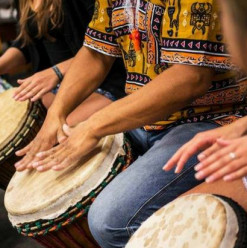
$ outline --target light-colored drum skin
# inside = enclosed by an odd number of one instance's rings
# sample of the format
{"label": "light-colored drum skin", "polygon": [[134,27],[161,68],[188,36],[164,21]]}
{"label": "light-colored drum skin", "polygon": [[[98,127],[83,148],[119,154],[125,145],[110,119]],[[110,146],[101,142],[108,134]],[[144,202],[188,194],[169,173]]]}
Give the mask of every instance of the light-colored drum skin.
{"label": "light-colored drum skin", "polygon": [[27,101],[21,102],[17,102],[12,98],[15,88],[12,88],[0,94],[0,117],[1,115],[0,124],[0,187],[5,190],[9,182],[15,171],[14,163],[21,159],[15,155],[15,152],[30,143],[35,136],[38,132],[42,125],[45,115],[45,111],[43,106],[39,102],[33,103]]}
{"label": "light-colored drum skin", "polygon": [[145,221],[132,237],[125,248],[211,248],[242,248],[246,247],[247,241],[247,219],[245,211],[236,203],[228,198],[207,194],[193,194],[178,198],[162,208]]}
{"label": "light-colored drum skin", "polygon": [[51,170],[46,172],[30,171],[16,172],[9,184],[5,196],[5,206],[9,214],[10,221],[18,230],[22,234],[27,236],[34,237],[47,247],[57,248],[64,247],[72,248],[87,247],[98,247],[90,235],[84,216],[85,217],[92,202],[102,189],[125,167],[131,163],[131,151],[128,142],[122,133],[114,136],[108,136],[102,139],[94,151],[93,151],[75,166],[67,168],[62,171],[55,171]]}

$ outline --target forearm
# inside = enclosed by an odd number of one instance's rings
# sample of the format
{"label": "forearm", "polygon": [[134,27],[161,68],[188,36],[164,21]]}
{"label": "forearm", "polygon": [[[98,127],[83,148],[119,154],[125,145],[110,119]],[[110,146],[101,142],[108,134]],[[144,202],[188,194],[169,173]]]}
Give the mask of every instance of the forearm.
{"label": "forearm", "polygon": [[71,64],[72,64],[74,58],[70,58],[72,59],[69,59],[60,63],[56,65],[59,69],[64,76],[68,70],[69,69]]}
{"label": "forearm", "polygon": [[114,58],[101,54],[83,46],[74,59],[62,82],[58,93],[49,111],[58,115],[62,116],[66,116],[70,113],[98,87],[102,83],[109,71],[114,61]]}
{"label": "forearm", "polygon": [[[89,121],[95,134],[100,137],[129,130],[153,123],[158,121],[167,119],[170,115],[190,104],[193,100],[205,94],[210,87],[213,73],[210,69],[204,68],[199,69],[195,67],[177,65],[170,68],[154,79],[154,80],[138,91],[110,105],[92,116]],[[203,70],[203,73],[198,73],[198,70]]]}
{"label": "forearm", "polygon": [[25,57],[19,49],[12,47],[13,48],[9,48],[0,58],[0,75],[2,74],[6,74],[12,71],[17,67],[22,65],[26,63]]}

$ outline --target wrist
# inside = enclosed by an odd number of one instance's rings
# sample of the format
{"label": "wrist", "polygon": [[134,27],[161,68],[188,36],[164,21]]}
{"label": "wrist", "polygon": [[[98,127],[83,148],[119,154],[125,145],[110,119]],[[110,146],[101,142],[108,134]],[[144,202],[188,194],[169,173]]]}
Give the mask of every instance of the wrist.
{"label": "wrist", "polygon": [[56,75],[59,81],[59,83],[61,83],[63,79],[63,75],[59,68],[55,65],[52,67],[52,69]]}
{"label": "wrist", "polygon": [[91,132],[95,138],[96,137],[98,139],[104,138],[102,137],[109,135],[106,133],[104,133],[104,129],[105,130],[102,125],[102,122],[98,119],[96,115],[95,114],[91,116],[90,116],[86,122],[91,131]]}
{"label": "wrist", "polygon": [[47,110],[47,117],[56,118],[62,120],[60,121],[65,121],[67,117],[67,116],[61,108],[58,109],[54,107],[53,109],[52,106]]}

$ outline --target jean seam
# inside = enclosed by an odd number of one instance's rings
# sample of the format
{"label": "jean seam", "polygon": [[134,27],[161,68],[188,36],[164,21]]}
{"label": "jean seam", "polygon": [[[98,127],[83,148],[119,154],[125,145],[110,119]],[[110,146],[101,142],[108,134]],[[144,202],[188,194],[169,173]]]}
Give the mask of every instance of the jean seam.
{"label": "jean seam", "polygon": [[[187,176],[187,172],[190,172],[197,163],[195,163],[188,168],[182,173],[178,176],[173,179],[172,181],[167,184],[162,188],[154,195],[145,202],[136,212],[133,216],[128,222],[125,228],[126,228],[127,231],[129,235],[130,238],[131,234],[131,229],[133,229],[129,226],[134,218],[136,217],[143,207],[149,203],[151,201],[159,194],[164,191],[165,193],[167,189],[167,188],[172,185],[172,184],[181,180],[186,174]],[[133,231],[132,232],[133,234]]]}

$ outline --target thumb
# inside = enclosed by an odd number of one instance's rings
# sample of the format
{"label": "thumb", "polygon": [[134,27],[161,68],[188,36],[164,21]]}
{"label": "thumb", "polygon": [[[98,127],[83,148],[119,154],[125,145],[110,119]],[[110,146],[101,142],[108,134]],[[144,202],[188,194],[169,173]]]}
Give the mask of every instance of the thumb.
{"label": "thumb", "polygon": [[66,124],[64,124],[63,127],[63,132],[68,136],[72,135],[71,134],[72,128],[71,128]]}
{"label": "thumb", "polygon": [[57,141],[60,143],[64,142],[67,138],[67,136],[65,132],[64,132],[62,128],[60,128],[57,132]]}

